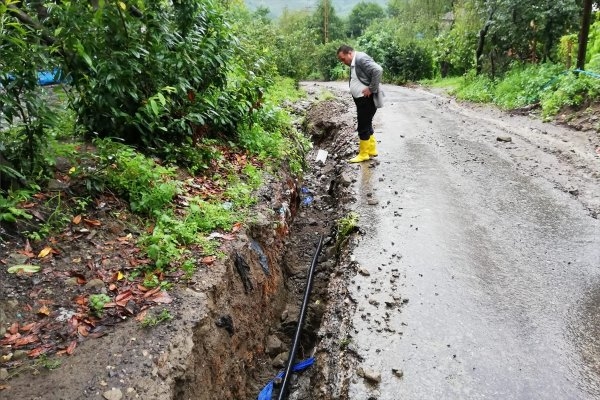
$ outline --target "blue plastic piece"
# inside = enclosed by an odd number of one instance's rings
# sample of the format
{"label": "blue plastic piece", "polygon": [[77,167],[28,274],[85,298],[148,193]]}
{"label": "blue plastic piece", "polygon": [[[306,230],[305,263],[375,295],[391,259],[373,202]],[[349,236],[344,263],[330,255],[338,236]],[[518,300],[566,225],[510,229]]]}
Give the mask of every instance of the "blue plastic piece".
{"label": "blue plastic piece", "polygon": [[[257,400],[272,400],[272,396],[274,384],[275,379],[282,379],[283,377],[284,371],[281,371],[276,377],[267,384],[259,394]],[[295,372],[299,372],[304,370],[313,365],[315,361],[314,357],[311,357],[294,365],[292,371]]]}

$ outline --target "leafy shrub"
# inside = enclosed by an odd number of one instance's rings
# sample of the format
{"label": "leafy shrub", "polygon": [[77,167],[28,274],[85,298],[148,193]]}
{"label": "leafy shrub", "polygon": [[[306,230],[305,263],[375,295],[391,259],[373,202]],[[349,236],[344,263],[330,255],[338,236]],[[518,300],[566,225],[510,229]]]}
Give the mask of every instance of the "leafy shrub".
{"label": "leafy shrub", "polygon": [[336,79],[336,73],[333,72],[339,67],[340,63],[336,56],[337,49],[343,44],[346,44],[341,41],[334,41],[319,46],[317,51],[315,68],[317,69],[321,76],[326,81],[331,81]]}
{"label": "leafy shrub", "polygon": [[176,183],[170,179],[174,174],[174,169],[161,166],[154,161],[136,152],[130,147],[105,139],[96,141],[99,157],[106,166],[104,170],[107,186],[129,200],[131,209],[136,212],[152,215],[161,211],[166,204],[170,203],[177,192]]}
{"label": "leafy shrub", "polygon": [[583,74],[569,73],[560,76],[553,85],[548,86],[541,96],[542,116],[549,117],[556,114],[564,107],[577,107],[590,100],[596,100],[600,98],[600,80]]}
{"label": "leafy shrub", "polygon": [[395,44],[389,47],[384,57],[383,66],[394,79],[399,82],[416,81],[423,79],[429,79],[433,77],[433,59],[431,53],[427,48],[416,43],[410,43],[403,46]]}
{"label": "leafy shrub", "polygon": [[492,79],[486,75],[475,75],[474,70],[466,75],[462,84],[458,87],[454,93],[459,99],[481,103],[491,102],[493,99],[494,87],[494,83]]}
{"label": "leafy shrub", "polygon": [[503,80],[498,83],[494,91],[494,103],[505,109],[512,109],[531,104],[539,100],[539,96],[544,85],[548,83],[564,69],[561,65],[548,63],[540,65],[527,65],[515,64],[505,76]]}

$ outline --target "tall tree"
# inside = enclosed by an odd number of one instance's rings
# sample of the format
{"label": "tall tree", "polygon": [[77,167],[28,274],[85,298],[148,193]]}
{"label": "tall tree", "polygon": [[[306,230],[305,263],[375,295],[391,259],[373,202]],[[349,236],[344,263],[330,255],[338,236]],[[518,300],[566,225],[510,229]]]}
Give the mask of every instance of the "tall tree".
{"label": "tall tree", "polygon": [[316,30],[320,33],[321,43],[325,43],[343,38],[345,33],[343,20],[338,16],[332,4],[331,0],[318,0],[317,6],[310,19],[309,27]]}
{"label": "tall tree", "polygon": [[374,20],[385,17],[385,11],[379,4],[370,2],[360,1],[352,10],[348,19],[348,32],[350,37],[357,37],[363,34],[365,30]]}

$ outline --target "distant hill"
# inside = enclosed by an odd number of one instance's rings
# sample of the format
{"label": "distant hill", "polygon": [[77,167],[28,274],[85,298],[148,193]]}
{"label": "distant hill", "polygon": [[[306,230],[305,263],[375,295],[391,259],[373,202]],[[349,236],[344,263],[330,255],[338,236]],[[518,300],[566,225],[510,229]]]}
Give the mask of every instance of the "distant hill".
{"label": "distant hill", "polygon": [[[271,12],[271,17],[277,18],[283,11],[286,8],[291,11],[300,10],[313,10],[316,8],[317,0],[244,0],[250,10],[254,10],[259,7],[262,6],[269,8]],[[355,5],[357,4],[362,0],[330,0],[338,16],[343,17],[347,16]],[[364,1],[376,3],[380,5],[385,9],[387,5],[387,0],[364,0]]]}

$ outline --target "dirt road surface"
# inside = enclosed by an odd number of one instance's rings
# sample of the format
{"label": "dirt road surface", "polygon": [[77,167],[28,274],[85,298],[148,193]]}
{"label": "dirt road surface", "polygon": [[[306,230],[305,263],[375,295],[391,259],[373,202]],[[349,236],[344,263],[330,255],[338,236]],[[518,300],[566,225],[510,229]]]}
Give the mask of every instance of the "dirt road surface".
{"label": "dirt road surface", "polygon": [[[425,91],[385,85],[387,104],[375,115],[375,134],[379,144],[379,158],[355,166],[356,211],[360,214],[363,234],[352,257],[359,271],[351,282],[346,303],[352,306],[348,338],[338,338],[350,347],[356,367],[349,373],[348,398],[390,400],[461,399],[600,399],[600,223],[597,218],[600,210],[600,141],[597,132],[579,132],[529,118],[482,107],[466,106]],[[346,91],[346,83],[326,84],[332,90]]]}

